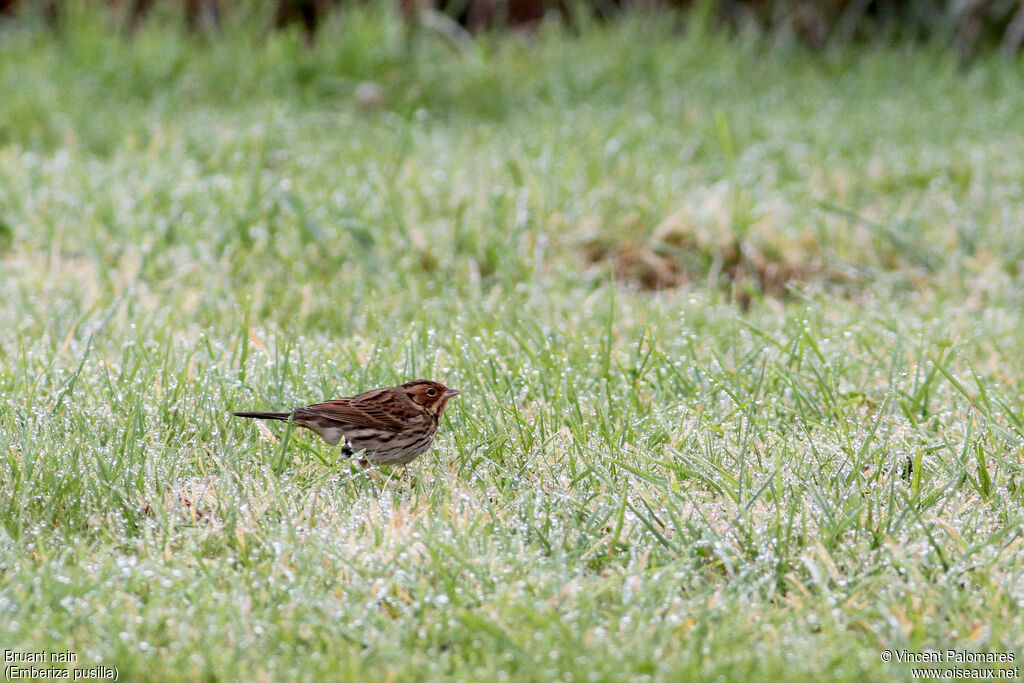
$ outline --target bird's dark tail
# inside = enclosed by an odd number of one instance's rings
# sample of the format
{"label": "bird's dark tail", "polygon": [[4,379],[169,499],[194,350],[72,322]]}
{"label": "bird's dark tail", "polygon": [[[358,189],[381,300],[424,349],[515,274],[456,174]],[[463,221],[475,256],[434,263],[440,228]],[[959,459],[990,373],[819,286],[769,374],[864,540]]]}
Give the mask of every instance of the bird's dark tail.
{"label": "bird's dark tail", "polygon": [[289,420],[291,414],[284,412],[232,412],[232,415],[240,417],[249,418],[280,420],[286,421]]}

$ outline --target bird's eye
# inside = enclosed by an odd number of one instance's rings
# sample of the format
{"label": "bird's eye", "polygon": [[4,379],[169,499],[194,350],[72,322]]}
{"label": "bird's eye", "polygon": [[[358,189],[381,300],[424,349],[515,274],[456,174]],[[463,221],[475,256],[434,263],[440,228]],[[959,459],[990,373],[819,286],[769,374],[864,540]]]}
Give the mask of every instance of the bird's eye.
{"label": "bird's eye", "polygon": [[428,396],[435,396],[437,393],[436,389],[432,388],[431,388],[426,391],[426,392]]}

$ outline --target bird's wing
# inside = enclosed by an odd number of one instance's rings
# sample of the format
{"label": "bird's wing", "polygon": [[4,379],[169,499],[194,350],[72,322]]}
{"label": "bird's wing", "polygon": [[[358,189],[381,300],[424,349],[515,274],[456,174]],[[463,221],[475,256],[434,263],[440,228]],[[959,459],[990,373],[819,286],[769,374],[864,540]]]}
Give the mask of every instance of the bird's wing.
{"label": "bird's wing", "polygon": [[406,420],[412,413],[404,406],[389,402],[369,400],[337,399],[315,404],[296,410],[297,421],[308,417],[323,418],[354,427],[365,427],[397,432],[403,429]]}

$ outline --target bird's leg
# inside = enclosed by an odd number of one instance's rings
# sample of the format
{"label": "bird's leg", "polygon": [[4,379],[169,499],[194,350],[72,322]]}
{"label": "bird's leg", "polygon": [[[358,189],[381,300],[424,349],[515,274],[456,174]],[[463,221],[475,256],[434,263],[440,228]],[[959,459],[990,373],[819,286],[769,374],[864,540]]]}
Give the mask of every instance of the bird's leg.
{"label": "bird's leg", "polygon": [[395,490],[401,494],[407,490],[416,491],[419,489],[419,481],[416,472],[406,464],[393,469],[388,480],[395,480]]}
{"label": "bird's leg", "polygon": [[365,474],[370,481],[375,490],[375,495],[379,495],[381,489],[385,486],[387,482],[383,480],[379,469],[374,468],[370,469],[370,463],[364,459],[360,459],[356,461],[362,469],[362,473]]}
{"label": "bird's leg", "polygon": [[[371,472],[367,472],[370,466],[370,462],[364,457],[358,457],[355,461],[362,469],[367,474],[380,485],[379,475],[375,471]],[[348,441],[345,441],[341,451],[342,455],[347,459],[350,459],[357,455],[357,453]],[[365,451],[359,451],[359,455],[365,454]]]}

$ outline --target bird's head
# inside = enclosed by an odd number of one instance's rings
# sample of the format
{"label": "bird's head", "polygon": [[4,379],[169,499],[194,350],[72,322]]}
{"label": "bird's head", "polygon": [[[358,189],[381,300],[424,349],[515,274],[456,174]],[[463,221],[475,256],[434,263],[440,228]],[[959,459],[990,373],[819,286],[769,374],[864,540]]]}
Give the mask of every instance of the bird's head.
{"label": "bird's head", "polygon": [[443,413],[450,399],[459,394],[459,390],[446,387],[443,383],[423,379],[411,381],[400,386],[410,400],[439,416]]}

